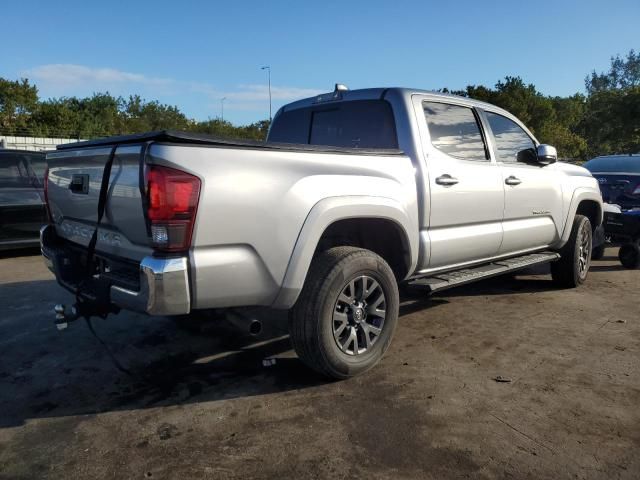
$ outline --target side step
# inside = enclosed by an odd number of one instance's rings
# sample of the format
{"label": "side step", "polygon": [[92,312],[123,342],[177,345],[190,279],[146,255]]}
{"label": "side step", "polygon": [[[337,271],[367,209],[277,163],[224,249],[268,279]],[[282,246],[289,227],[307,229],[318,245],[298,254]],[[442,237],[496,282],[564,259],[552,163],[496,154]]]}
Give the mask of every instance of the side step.
{"label": "side step", "polygon": [[557,260],[561,257],[558,253],[550,252],[542,252],[501,260],[475,267],[442,273],[427,277],[421,277],[408,282],[409,286],[424,288],[430,293],[462,285],[483,279],[526,268],[532,266],[552,262]]}

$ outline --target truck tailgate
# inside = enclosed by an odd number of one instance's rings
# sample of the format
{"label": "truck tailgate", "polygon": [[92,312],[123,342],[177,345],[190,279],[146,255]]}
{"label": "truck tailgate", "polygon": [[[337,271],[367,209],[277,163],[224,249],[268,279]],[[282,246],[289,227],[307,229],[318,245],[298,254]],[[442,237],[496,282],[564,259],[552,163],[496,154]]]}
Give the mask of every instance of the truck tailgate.
{"label": "truck tailgate", "polygon": [[[48,171],[48,201],[56,232],[59,236],[84,247],[88,246],[97,222],[99,196],[104,168],[113,147],[108,145],[100,147],[63,150],[47,153]],[[117,147],[111,170],[106,206],[98,234],[96,251],[132,260],[139,261],[151,251],[140,187],[142,152],[142,145],[123,145]]]}

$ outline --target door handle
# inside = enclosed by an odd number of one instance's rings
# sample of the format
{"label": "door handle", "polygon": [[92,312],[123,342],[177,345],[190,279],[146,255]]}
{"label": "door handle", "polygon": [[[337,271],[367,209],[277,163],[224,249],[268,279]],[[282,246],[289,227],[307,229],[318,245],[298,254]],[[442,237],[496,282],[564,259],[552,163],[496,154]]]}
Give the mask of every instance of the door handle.
{"label": "door handle", "polygon": [[74,193],[78,193],[87,194],[89,187],[89,175],[85,174],[73,174],[71,181],[69,185],[69,189]]}
{"label": "door handle", "polygon": [[448,174],[444,174],[441,176],[436,178],[435,181],[437,184],[445,186],[451,186],[456,184],[460,182],[459,181],[458,179]]}
{"label": "door handle", "polygon": [[505,183],[508,185],[514,186],[518,185],[522,183],[520,179],[514,176],[510,176],[505,179]]}

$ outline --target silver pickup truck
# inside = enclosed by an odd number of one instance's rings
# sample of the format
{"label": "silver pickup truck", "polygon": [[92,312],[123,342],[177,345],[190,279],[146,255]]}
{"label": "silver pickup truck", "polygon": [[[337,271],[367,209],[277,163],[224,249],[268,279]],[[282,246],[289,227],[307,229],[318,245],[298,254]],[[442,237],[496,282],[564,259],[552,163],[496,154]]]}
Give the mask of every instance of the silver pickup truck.
{"label": "silver pickup truck", "polygon": [[290,335],[301,361],[325,375],[346,379],[376,365],[389,345],[397,323],[399,304],[398,284],[404,282],[428,293],[549,261],[553,278],[560,287],[575,287],[585,281],[590,263],[593,230],[602,222],[602,200],[596,180],[583,168],[558,162],[555,148],[539,143],[518,119],[500,108],[465,98],[404,88],[349,90],[338,84],[333,92],[285,105],[276,114],[266,143],[222,140],[196,134],[165,131],[64,145],[48,155],[46,194],[50,222],[41,232],[42,254],[61,285],[77,295],[73,313],[58,309],[59,323],[80,316],[105,315],[126,309],[157,315],[184,315],[212,309],[243,317],[243,307],[262,306],[290,310]]}

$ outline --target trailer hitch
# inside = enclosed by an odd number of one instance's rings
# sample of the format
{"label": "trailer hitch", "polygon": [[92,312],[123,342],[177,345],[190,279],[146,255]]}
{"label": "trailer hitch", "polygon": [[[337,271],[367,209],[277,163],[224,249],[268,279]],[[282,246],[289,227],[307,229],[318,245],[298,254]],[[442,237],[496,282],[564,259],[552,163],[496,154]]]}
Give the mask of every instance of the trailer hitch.
{"label": "trailer hitch", "polygon": [[57,304],[54,306],[55,318],[55,325],[59,331],[65,330],[70,322],[77,320],[78,316],[74,305],[71,309],[70,314],[67,314],[65,304]]}
{"label": "trailer hitch", "polygon": [[103,304],[98,304],[91,302],[85,302],[79,301],[74,304],[68,312],[64,304],[56,304],[54,307],[56,328],[60,331],[67,329],[69,324],[83,317],[88,320],[92,317],[99,317],[104,319],[111,313],[117,314],[120,310],[114,306],[107,306]]}

